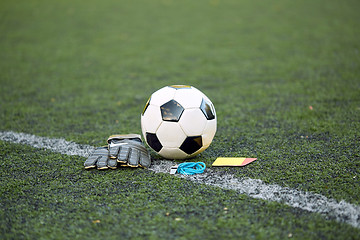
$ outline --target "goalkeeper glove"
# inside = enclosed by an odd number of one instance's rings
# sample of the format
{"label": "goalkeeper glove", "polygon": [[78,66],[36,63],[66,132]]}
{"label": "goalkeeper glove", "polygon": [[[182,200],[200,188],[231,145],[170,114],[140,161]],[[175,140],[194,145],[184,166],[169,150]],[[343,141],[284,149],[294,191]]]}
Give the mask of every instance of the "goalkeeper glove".
{"label": "goalkeeper glove", "polygon": [[140,167],[147,168],[151,165],[151,158],[143,143],[142,143],[140,135],[134,134],[130,134],[126,135],[113,135],[108,138],[108,147],[103,147],[97,148],[89,158],[85,161],[84,165],[85,169],[95,168],[96,167],[99,169],[105,169],[110,168],[114,169],[120,166]]}

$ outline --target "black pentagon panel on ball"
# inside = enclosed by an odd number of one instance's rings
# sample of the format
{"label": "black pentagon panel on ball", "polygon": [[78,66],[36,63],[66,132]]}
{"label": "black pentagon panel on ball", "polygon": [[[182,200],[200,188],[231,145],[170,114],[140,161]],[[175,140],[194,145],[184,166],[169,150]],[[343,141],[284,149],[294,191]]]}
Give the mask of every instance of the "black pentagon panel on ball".
{"label": "black pentagon panel on ball", "polygon": [[164,104],[160,107],[161,109],[162,119],[165,121],[178,122],[184,110],[184,109],[178,102],[174,100],[170,100],[170,101]]}
{"label": "black pentagon panel on ball", "polygon": [[207,120],[211,120],[215,119],[215,116],[212,108],[211,107],[211,103],[210,103],[205,99],[203,99],[200,107],[201,110],[204,114],[207,119]]}
{"label": "black pentagon panel on ball", "polygon": [[199,150],[202,146],[202,137],[200,136],[194,136],[192,137],[187,137],[180,147],[181,150],[190,155],[191,154],[192,154]]}
{"label": "black pentagon panel on ball", "polygon": [[149,146],[157,152],[159,152],[162,148],[163,147],[156,135],[157,134],[151,133],[146,133],[146,140]]}

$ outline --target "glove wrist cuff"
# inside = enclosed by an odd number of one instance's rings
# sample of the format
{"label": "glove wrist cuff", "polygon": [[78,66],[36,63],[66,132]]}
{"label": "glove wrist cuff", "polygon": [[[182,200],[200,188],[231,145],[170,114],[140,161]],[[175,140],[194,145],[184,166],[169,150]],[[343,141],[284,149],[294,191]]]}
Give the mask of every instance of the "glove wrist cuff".
{"label": "glove wrist cuff", "polygon": [[108,141],[107,139],[108,144],[110,144],[112,140],[118,140],[133,139],[137,139],[141,140],[141,136],[138,134],[126,134],[122,135],[113,135],[109,136]]}

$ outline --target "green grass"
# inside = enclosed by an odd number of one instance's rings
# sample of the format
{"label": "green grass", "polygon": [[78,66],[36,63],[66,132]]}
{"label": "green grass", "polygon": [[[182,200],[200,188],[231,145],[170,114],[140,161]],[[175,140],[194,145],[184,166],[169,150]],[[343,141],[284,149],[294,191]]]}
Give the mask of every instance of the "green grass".
{"label": "green grass", "polygon": [[[229,172],[238,176],[259,179],[265,182],[312,192],[360,205],[360,146],[360,40],[358,1],[252,1],[248,0],[150,1],[70,1],[52,2],[40,0],[25,1],[0,1],[0,130],[9,130],[51,137],[61,137],[76,142],[98,146],[103,144],[108,136],[115,133],[140,133],[140,114],[149,96],[163,86],[174,84],[190,84],[203,91],[214,102],[218,119],[218,131],[210,148],[195,159],[210,166],[217,156],[235,156],[258,157],[257,161],[244,168],[221,168],[216,171]],[[231,191],[200,185],[163,174],[156,174],[144,170],[86,171],[82,169],[83,158],[66,156],[26,147],[1,142],[0,234],[8,238],[60,238],[64,236],[75,238],[89,237],[168,238],[286,238],[291,233],[293,238],[303,239],[336,238],[352,239],[360,235],[359,230],[310,213],[279,204],[255,200]]]}
{"label": "green grass", "polygon": [[20,149],[18,145],[2,143],[1,148],[5,150],[1,153],[2,162],[0,170],[2,183],[1,196],[6,196],[1,202],[2,211],[0,215],[2,223],[0,229],[1,235],[6,238],[14,238],[19,239],[31,237],[38,239],[79,239],[90,238],[117,239],[121,237],[127,239],[170,239],[174,238],[209,239],[241,238],[284,239],[290,235],[295,238],[304,239],[328,237],[332,236],[337,239],[355,239],[359,233],[358,229],[354,231],[349,225],[324,220],[322,216],[275,203],[255,200],[232,191],[201,185],[165,174],[158,174],[142,169],[128,169],[112,171],[84,171],[82,167],[82,159],[51,153],[26,146]]}

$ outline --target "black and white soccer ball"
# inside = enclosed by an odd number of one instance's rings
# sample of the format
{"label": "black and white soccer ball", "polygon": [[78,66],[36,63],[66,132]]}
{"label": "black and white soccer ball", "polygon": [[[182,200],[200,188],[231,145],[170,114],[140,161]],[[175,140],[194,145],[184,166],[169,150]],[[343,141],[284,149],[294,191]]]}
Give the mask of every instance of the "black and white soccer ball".
{"label": "black and white soccer ball", "polygon": [[215,135],[217,126],[217,121],[215,109],[209,98],[195,87],[183,85],[172,85],[160,89],[152,94],[146,104],[141,117],[141,126],[143,135],[147,144],[162,157],[169,159],[181,159],[190,158],[200,153],[209,147]]}

